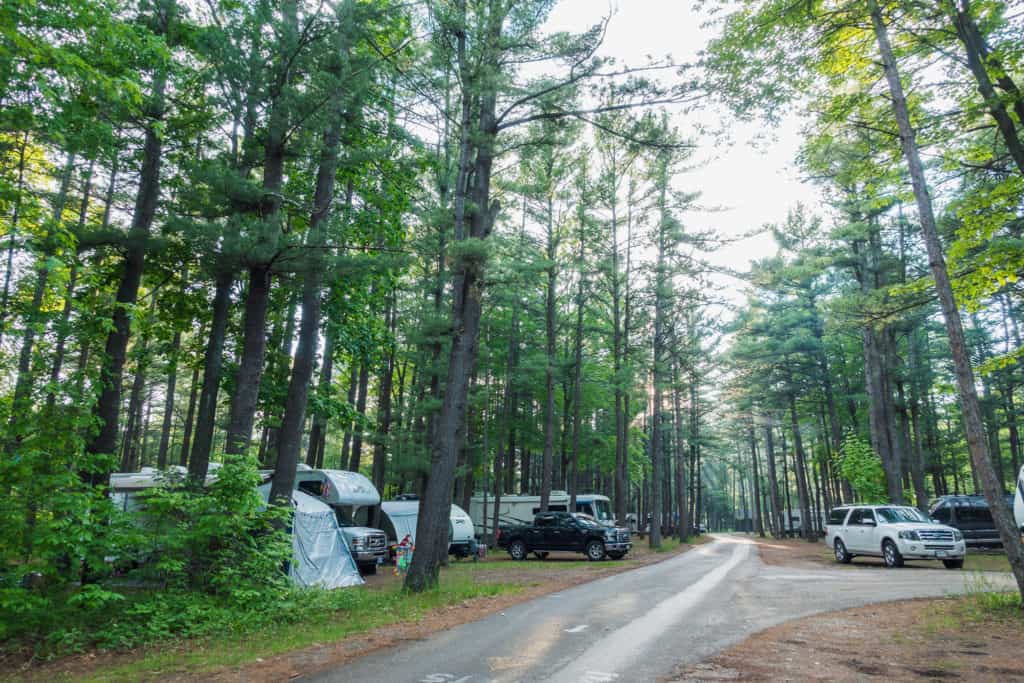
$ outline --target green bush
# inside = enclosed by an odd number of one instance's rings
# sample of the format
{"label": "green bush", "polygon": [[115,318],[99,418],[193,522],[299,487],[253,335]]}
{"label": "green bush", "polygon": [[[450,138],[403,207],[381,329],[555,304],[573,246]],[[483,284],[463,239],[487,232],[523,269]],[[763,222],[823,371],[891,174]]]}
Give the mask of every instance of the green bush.
{"label": "green bush", "polygon": [[10,548],[5,547],[6,570],[0,590],[0,635],[9,647],[31,647],[37,656],[63,654],[91,647],[122,648],[174,638],[260,625],[270,620],[281,620],[284,607],[298,599],[283,570],[291,554],[290,536],[285,532],[288,510],[266,507],[257,490],[259,475],[253,458],[229,458],[218,471],[217,480],[206,489],[186,486],[187,482],[173,479],[140,497],[144,510],[130,515],[117,511],[108,499],[73,476],[47,502],[46,516],[34,521],[32,555],[22,562],[15,562]]}

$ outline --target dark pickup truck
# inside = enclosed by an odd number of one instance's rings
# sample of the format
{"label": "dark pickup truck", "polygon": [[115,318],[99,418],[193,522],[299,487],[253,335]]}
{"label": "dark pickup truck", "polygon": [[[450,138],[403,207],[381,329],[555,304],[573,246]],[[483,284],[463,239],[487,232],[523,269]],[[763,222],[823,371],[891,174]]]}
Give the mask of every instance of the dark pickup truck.
{"label": "dark pickup truck", "polygon": [[516,560],[524,560],[532,552],[542,559],[551,551],[583,552],[592,562],[602,560],[606,556],[613,559],[621,559],[631,548],[629,533],[627,529],[606,527],[587,515],[567,512],[548,512],[536,514],[533,524],[517,526],[504,531],[499,540],[499,545],[506,548],[511,557]]}

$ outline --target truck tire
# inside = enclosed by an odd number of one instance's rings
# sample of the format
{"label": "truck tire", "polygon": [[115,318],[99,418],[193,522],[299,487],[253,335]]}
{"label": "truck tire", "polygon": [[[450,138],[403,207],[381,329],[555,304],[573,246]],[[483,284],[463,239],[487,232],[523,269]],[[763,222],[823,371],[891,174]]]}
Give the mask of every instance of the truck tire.
{"label": "truck tire", "polygon": [[853,556],[849,553],[841,539],[837,538],[834,542],[834,554],[836,562],[844,564],[849,564],[851,561]]}
{"label": "truck tire", "polygon": [[361,573],[365,575],[375,575],[377,572],[377,567],[376,562],[372,564],[364,564],[360,566]]}
{"label": "truck tire", "polygon": [[903,558],[894,542],[887,538],[882,545],[882,552],[885,565],[890,568],[895,568],[902,567],[904,563]]}
{"label": "truck tire", "polygon": [[511,542],[508,547],[508,553],[513,560],[521,561],[526,559],[528,554],[528,550],[525,543],[521,540],[516,539]]}
{"label": "truck tire", "polygon": [[590,540],[586,546],[586,556],[591,561],[599,561],[605,558],[606,553],[604,544],[599,540]]}

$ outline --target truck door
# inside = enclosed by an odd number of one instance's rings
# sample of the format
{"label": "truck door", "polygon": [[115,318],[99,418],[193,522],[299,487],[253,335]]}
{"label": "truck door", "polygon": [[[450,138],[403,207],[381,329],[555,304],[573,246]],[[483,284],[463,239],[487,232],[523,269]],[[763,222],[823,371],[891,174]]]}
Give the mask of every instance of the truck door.
{"label": "truck door", "polygon": [[531,549],[546,549],[550,548],[553,541],[552,534],[556,521],[554,515],[548,514],[540,514],[535,517],[534,524],[529,528],[528,537],[528,544]]}
{"label": "truck door", "polygon": [[558,525],[556,529],[558,548],[566,550],[578,550],[582,549],[582,544],[580,540],[581,533],[574,519],[570,514],[559,516]]}
{"label": "truck door", "polygon": [[843,539],[846,543],[848,550],[853,551],[859,551],[863,549],[863,532],[864,528],[861,523],[862,514],[867,511],[862,508],[856,508],[850,515],[845,528]]}
{"label": "truck door", "polygon": [[861,545],[860,550],[868,552],[881,553],[880,533],[878,527],[878,522],[874,510],[868,509],[862,510],[861,525]]}

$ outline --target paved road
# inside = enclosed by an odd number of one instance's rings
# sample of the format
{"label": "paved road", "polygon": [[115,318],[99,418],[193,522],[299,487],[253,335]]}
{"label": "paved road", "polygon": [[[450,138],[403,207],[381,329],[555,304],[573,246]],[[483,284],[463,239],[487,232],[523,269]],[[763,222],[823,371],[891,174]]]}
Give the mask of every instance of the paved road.
{"label": "paved road", "polygon": [[[511,607],[504,612],[393,650],[364,657],[309,679],[322,682],[383,681],[418,683],[465,683],[547,681],[589,683],[655,681],[682,665],[693,663],[774,624],[811,614],[895,599],[940,596],[965,591],[979,581],[979,575],[965,572],[928,569],[800,569],[762,565],[752,542],[742,537],[724,536],[673,559],[595,581]],[[991,583],[1013,587],[1008,576],[992,574],[983,578]]]}

